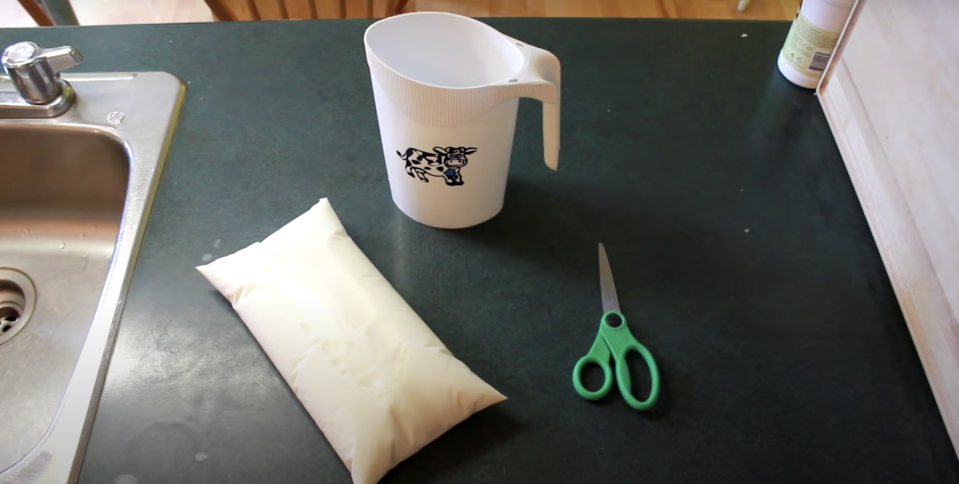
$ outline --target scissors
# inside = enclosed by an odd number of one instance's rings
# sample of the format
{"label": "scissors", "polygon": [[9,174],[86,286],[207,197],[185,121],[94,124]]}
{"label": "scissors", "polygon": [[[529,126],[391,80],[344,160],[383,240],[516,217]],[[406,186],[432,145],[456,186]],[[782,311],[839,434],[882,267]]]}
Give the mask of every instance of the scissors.
{"label": "scissors", "polygon": [[[616,365],[616,379],[620,392],[629,405],[636,410],[648,410],[655,404],[659,394],[660,384],[657,366],[650,352],[632,336],[628,328],[625,316],[621,313],[609,262],[604,246],[600,242],[599,249],[600,281],[603,311],[598,334],[589,352],[577,361],[573,371],[573,382],[576,392],[582,397],[588,400],[597,400],[606,396],[612,388],[613,381],[610,360],[611,355]],[[650,393],[646,400],[641,401],[632,396],[629,370],[625,358],[628,352],[634,350],[641,354],[649,367],[651,379]],[[582,382],[582,369],[590,363],[599,365],[604,373],[604,381],[602,387],[596,391],[587,390]]]}

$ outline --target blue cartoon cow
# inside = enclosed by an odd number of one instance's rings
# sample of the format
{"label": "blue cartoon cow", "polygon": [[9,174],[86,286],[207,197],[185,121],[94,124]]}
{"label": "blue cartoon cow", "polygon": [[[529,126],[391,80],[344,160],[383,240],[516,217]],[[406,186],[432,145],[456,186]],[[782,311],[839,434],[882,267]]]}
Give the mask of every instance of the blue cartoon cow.
{"label": "blue cartoon cow", "polygon": [[432,153],[414,148],[408,148],[405,153],[396,152],[406,164],[405,169],[409,176],[428,183],[427,175],[437,177],[442,177],[448,186],[456,186],[464,184],[460,171],[468,162],[467,155],[474,153],[478,150],[473,147],[434,147]]}

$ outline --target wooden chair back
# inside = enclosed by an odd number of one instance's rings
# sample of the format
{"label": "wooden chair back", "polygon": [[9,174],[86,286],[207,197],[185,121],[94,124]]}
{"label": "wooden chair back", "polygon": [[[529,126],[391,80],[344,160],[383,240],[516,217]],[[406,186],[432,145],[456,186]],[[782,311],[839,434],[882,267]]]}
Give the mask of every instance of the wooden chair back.
{"label": "wooden chair back", "polygon": [[[217,20],[226,21],[307,19],[326,18],[347,18],[346,0],[205,0]],[[365,12],[367,17],[373,17],[373,0],[364,0]],[[334,7],[331,14],[330,3]]]}
{"label": "wooden chair back", "polygon": [[39,26],[53,26],[54,22],[44,7],[39,0],[19,0],[20,4]]}

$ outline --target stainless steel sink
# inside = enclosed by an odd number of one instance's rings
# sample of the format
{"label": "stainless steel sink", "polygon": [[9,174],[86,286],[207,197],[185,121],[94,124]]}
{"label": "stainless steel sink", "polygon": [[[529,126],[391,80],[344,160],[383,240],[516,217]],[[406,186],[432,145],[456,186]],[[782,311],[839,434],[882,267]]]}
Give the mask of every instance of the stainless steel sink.
{"label": "stainless steel sink", "polygon": [[[160,72],[62,75],[68,108],[33,118],[30,104],[14,98],[18,92],[10,78],[0,77],[0,483],[64,483],[76,480],[109,358],[125,294],[169,142],[173,133],[185,87],[175,75]],[[17,109],[3,109],[5,105],[23,104]]]}

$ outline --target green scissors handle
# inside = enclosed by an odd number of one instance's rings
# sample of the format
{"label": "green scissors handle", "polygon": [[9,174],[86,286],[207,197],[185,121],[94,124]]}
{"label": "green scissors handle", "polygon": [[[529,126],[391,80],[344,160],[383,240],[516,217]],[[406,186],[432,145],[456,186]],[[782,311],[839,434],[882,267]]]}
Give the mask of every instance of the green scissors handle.
{"label": "green scissors handle", "polygon": [[[621,393],[629,405],[636,410],[647,410],[655,404],[659,394],[660,386],[658,368],[650,352],[632,336],[628,329],[625,318],[620,311],[607,311],[602,315],[599,332],[589,352],[576,363],[573,372],[573,381],[575,389],[580,396],[588,400],[595,400],[605,397],[613,386],[612,370],[609,362],[611,355],[616,365],[616,380]],[[631,391],[630,373],[625,358],[630,351],[636,351],[644,358],[650,371],[651,381],[650,395],[645,400],[641,401],[634,397]],[[596,391],[587,390],[582,382],[582,371],[586,365],[592,363],[601,367],[604,373],[604,381],[602,387]],[[610,317],[618,319],[620,324],[616,325],[609,322]]]}

